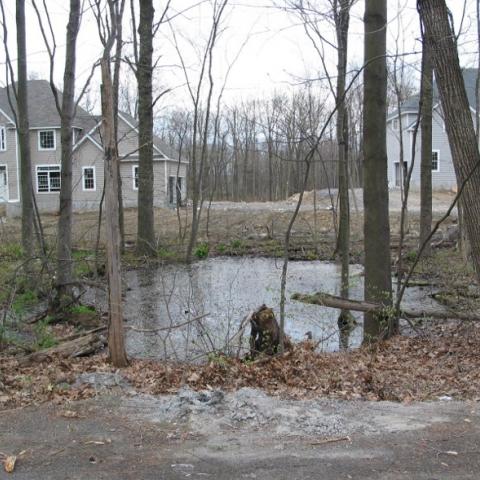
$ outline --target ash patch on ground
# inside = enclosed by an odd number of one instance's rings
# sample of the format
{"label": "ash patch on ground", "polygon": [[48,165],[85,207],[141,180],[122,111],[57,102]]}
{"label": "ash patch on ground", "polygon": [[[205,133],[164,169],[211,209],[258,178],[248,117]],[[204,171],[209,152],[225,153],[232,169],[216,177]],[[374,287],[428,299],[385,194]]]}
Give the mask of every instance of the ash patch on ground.
{"label": "ash patch on ground", "polygon": [[221,390],[194,391],[188,388],[182,388],[176,395],[156,397],[141,395],[125,398],[122,407],[130,412],[135,411],[140,419],[156,423],[168,422],[174,424],[182,423],[189,424],[190,430],[202,434],[221,429],[236,429],[263,430],[266,426],[277,435],[328,437],[349,434],[342,416],[333,412],[329,400],[288,400],[269,396],[262,391],[250,388],[243,388],[235,392],[226,393]]}

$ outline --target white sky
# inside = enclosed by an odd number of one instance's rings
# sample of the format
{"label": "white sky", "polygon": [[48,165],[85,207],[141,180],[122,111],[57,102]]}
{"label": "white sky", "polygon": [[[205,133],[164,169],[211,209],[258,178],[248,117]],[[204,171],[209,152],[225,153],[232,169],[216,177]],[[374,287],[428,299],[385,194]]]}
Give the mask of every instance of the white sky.
{"label": "white sky", "polygon": [[[299,20],[273,5],[272,0],[231,0],[222,24],[224,30],[219,40],[214,59],[216,83],[220,88],[229,65],[236,56],[244,42],[248,39],[232,69],[225,93],[226,101],[263,96],[274,90],[290,88],[302,78],[317,76],[320,69],[319,59]],[[155,55],[161,55],[156,77],[157,88],[167,86],[176,90],[162,99],[162,107],[168,107],[188,99],[183,76],[173,44],[171,28],[175,30],[192,80],[198,73],[198,51],[202,51],[210,26],[210,3],[206,1],[173,20],[170,25],[163,25],[155,41]],[[399,43],[399,50],[407,52],[419,50],[419,34],[415,0],[388,0],[389,18],[388,42],[390,51],[394,53],[396,33],[400,27],[402,33]],[[99,58],[102,49],[91,12],[86,12],[83,17],[78,42],[77,87],[81,86],[90,71],[92,63]],[[27,39],[29,62],[29,73],[39,78],[47,78],[49,69],[48,59],[31,1],[27,0]],[[68,18],[69,0],[46,0],[55,33],[58,46],[55,76],[56,83],[61,87],[62,77],[66,23]],[[473,66],[476,58],[475,0],[467,0],[460,44],[462,51],[461,61],[463,66]],[[362,21],[364,2],[359,0],[352,11],[349,44],[350,64],[361,65],[363,52],[363,28]],[[11,58],[16,58],[15,27],[15,1],[4,0],[8,19],[7,23]],[[460,0],[451,0],[446,2],[452,10],[457,30],[460,24],[464,2]],[[172,0],[172,11],[181,11],[199,2],[189,0]],[[326,21],[321,31],[329,38],[333,38],[333,26]],[[335,52],[327,50],[331,72],[335,71]],[[125,41],[131,39],[131,27],[126,18],[124,30]],[[166,1],[155,0],[154,4],[159,14]],[[416,64],[418,56],[406,56],[407,63]],[[0,81],[5,84],[5,75],[0,64]],[[97,78],[93,85],[94,99],[98,84]],[[0,62],[4,61],[4,54],[1,48]],[[285,0],[276,0],[276,5],[281,5]],[[327,4],[325,0],[319,0],[319,4]],[[129,13],[129,0],[125,12]],[[37,0],[39,6],[43,0]],[[125,79],[128,71],[125,67]]]}

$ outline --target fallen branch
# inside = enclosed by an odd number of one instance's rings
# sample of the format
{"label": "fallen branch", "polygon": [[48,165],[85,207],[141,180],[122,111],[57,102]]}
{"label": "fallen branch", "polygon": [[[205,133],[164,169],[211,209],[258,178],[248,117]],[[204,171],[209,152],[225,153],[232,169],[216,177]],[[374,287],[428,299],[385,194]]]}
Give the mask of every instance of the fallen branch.
{"label": "fallen branch", "polygon": [[[371,302],[347,299],[320,292],[313,294],[304,294],[296,293],[291,296],[292,300],[296,300],[303,303],[312,304],[333,308],[357,311],[362,312],[370,312],[381,313],[384,308],[382,305]],[[473,314],[448,311],[430,310],[418,310],[402,308],[399,313],[399,317],[408,319],[417,318],[431,318],[439,320],[445,320],[456,319],[458,320],[480,322],[480,316]]]}
{"label": "fallen branch", "polygon": [[35,352],[20,359],[20,364],[41,361],[52,355],[58,355],[64,357],[78,357],[90,354],[105,346],[106,342],[105,338],[101,336],[97,331],[93,333],[89,333],[78,338],[71,340],[65,341],[60,344],[50,348]]}
{"label": "fallen branch", "polygon": [[210,314],[205,312],[205,314],[195,317],[185,322],[179,324],[173,325],[166,327],[161,327],[153,329],[144,329],[128,325],[123,328],[132,330],[136,332],[145,333],[157,333],[161,331],[167,331],[185,326],[200,320],[208,316]]}
{"label": "fallen branch", "polygon": [[348,436],[343,436],[345,437],[337,437],[326,439],[321,440],[312,442],[310,442],[310,445],[322,445],[330,443],[334,443],[343,441],[347,441],[350,442],[351,440],[352,439]]}

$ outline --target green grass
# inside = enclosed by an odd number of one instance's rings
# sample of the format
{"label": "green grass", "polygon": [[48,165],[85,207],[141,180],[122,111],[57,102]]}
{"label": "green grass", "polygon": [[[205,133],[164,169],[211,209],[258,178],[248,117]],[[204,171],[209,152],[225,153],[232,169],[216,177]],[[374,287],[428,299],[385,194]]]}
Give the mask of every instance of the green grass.
{"label": "green grass", "polygon": [[69,311],[74,314],[91,313],[95,313],[95,309],[93,307],[84,305],[75,305],[70,308]]}
{"label": "green grass", "polygon": [[207,257],[209,252],[209,247],[208,243],[202,243],[198,245],[195,251],[195,256],[200,259],[203,259]]}
{"label": "green grass", "polygon": [[0,258],[5,258],[11,260],[20,260],[23,255],[23,251],[22,246],[18,243],[8,242],[10,243],[0,244]]}
{"label": "green grass", "polygon": [[31,290],[27,290],[22,293],[16,295],[14,300],[12,306],[13,311],[17,314],[21,314],[30,307],[31,307],[38,302],[38,298],[37,293]]}
{"label": "green grass", "polygon": [[230,242],[230,244],[231,248],[236,249],[240,249],[244,247],[244,242],[240,239],[235,239]]}
{"label": "green grass", "polygon": [[50,324],[51,318],[47,316],[45,319],[39,321],[35,326],[34,331],[36,339],[34,347],[35,350],[39,350],[51,348],[59,343],[51,331]]}

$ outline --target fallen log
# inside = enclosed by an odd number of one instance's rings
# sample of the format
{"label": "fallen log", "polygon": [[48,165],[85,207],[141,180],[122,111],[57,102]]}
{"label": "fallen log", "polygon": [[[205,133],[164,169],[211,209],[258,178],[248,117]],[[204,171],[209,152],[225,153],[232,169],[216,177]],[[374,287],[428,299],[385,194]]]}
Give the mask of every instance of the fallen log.
{"label": "fallen log", "polygon": [[[311,294],[306,294],[296,293],[292,295],[291,299],[304,303],[345,310],[349,310],[363,312],[376,312],[380,313],[384,308],[382,305],[372,302],[347,299],[321,292]],[[408,319],[421,318],[429,318],[443,320],[457,319],[458,320],[480,322],[480,315],[469,313],[454,312],[450,311],[430,310],[421,310],[402,308],[400,311],[400,317]]]}
{"label": "fallen log", "polygon": [[73,339],[65,341],[57,345],[44,350],[37,351],[23,357],[19,360],[21,364],[25,364],[44,360],[50,356],[55,355],[63,357],[78,357],[88,355],[102,348],[106,345],[106,339],[98,331],[94,331]]}

